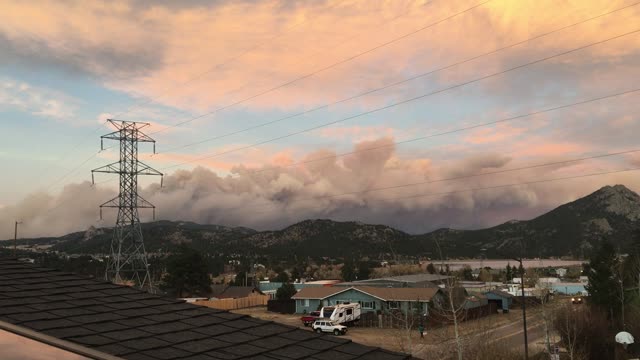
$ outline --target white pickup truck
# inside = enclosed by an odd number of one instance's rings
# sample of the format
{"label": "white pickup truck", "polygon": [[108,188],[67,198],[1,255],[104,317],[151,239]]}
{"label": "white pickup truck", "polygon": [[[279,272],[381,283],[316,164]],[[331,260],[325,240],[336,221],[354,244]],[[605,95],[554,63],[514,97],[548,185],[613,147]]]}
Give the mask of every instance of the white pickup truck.
{"label": "white pickup truck", "polygon": [[347,327],[327,319],[317,319],[312,325],[312,329],[318,333],[326,332],[328,333],[332,333],[337,336],[338,335],[344,335],[347,331]]}

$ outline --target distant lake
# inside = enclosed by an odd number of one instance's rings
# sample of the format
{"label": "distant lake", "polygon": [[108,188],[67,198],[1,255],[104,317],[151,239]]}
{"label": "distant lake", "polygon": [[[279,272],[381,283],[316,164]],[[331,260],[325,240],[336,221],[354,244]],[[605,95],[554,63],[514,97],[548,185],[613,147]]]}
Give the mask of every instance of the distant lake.
{"label": "distant lake", "polygon": [[[474,269],[486,267],[489,267],[493,269],[499,269],[506,268],[507,264],[514,266],[518,266],[518,262],[514,260],[492,259],[487,259],[483,260],[452,260],[444,261],[444,264],[448,264],[451,270],[457,270],[467,265]],[[577,266],[581,265],[584,261],[572,260],[546,259],[527,259],[522,261],[525,268],[556,267],[564,267]],[[437,260],[432,262],[437,266],[443,263]]]}

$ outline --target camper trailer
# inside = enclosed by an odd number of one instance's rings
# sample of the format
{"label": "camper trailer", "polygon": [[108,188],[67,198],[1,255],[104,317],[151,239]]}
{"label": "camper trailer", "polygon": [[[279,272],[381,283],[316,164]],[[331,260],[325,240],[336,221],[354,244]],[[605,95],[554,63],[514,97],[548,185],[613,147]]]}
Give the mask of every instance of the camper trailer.
{"label": "camper trailer", "polygon": [[340,304],[333,306],[327,306],[323,307],[320,311],[320,318],[327,318],[339,324],[345,324],[354,322],[360,319],[361,311],[361,307],[359,303],[346,303],[344,304]]}

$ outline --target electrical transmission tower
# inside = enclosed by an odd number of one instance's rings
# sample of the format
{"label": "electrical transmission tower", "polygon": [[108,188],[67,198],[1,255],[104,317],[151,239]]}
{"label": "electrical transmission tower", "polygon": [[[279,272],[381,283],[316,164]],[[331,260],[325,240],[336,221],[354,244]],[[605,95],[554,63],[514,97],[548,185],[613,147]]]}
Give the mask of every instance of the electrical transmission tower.
{"label": "electrical transmission tower", "polygon": [[119,141],[120,158],[117,162],[92,170],[92,182],[94,183],[94,173],[112,173],[119,174],[119,192],[118,196],[100,205],[100,215],[102,219],[102,208],[118,208],[118,214],[113,233],[110,252],[105,273],[105,279],[120,284],[132,281],[141,288],[147,287],[152,289],[148,263],[139,218],[138,209],[143,208],[153,209],[155,219],[155,206],[143,198],[138,193],[138,175],[158,175],[162,177],[163,174],[138,160],[138,144],[142,142],[153,143],[153,149],[155,154],[155,141],[141,131],[149,123],[144,123],[114,120],[109,119],[108,122],[112,124],[117,130],[111,133],[101,136],[101,149],[104,150],[104,139]]}

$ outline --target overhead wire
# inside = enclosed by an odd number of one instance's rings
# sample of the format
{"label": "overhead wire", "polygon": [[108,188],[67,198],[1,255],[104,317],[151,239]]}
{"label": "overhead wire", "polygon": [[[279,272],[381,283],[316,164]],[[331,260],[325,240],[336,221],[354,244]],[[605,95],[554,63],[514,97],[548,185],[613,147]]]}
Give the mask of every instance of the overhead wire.
{"label": "overhead wire", "polygon": [[[311,17],[307,17],[283,31],[259,43],[255,43],[252,47],[218,64],[204,72],[195,75],[183,82],[171,87],[172,90],[177,86],[184,86],[214,71],[219,68],[239,59],[244,56],[258,49],[266,44],[275,40],[295,28],[307,22]],[[79,170],[86,163],[97,156],[102,152],[110,149],[116,146],[109,146],[93,154],[87,159],[83,161],[77,166],[65,173],[57,180],[52,184],[47,187],[47,191],[52,188],[60,182]],[[79,142],[60,157],[58,161],[65,159],[72,153],[76,151],[84,142]],[[86,136],[84,139],[89,140],[108,122],[105,120]],[[154,101],[167,94],[164,93],[159,96],[147,99],[144,103],[139,103],[132,105],[138,107]],[[47,42],[34,33],[26,32],[33,38],[41,42]],[[131,105],[128,109],[113,116],[115,118],[119,117],[128,113],[132,110]],[[327,8],[328,9],[338,6],[341,2],[337,2]],[[54,166],[52,165],[45,169],[45,173],[49,171]],[[168,87],[162,91],[168,90]]]}
{"label": "overhead wire", "polygon": [[[466,175],[455,176],[430,180],[380,187],[366,189],[341,193],[315,196],[297,197],[293,199],[294,202],[303,201],[315,201],[332,198],[355,195],[359,195],[368,193],[405,188],[424,185],[462,180],[473,178],[521,171],[561,165],[568,165],[585,161],[633,154],[640,152],[639,148],[620,151],[576,158],[516,167],[486,172],[482,172]],[[267,206],[276,206],[281,204],[272,202],[265,204],[253,204],[221,209],[222,210],[231,210],[246,209],[248,205],[253,208]],[[268,199],[260,199],[263,201],[271,201]]]}
{"label": "overhead wire", "polygon": [[463,14],[475,9],[494,0],[485,0],[459,12],[410,32],[356,54],[323,67],[288,81],[232,103],[218,108],[212,111],[184,120],[164,128],[155,132],[150,133],[150,135],[156,134],[194,121],[208,116],[237,105],[267,94],[318,74],[336,67],[340,65],[354,60],[360,57],[397,42],[407,38]]}
{"label": "overhead wire", "polygon": [[[251,47],[225,60],[202,72],[195,75],[184,81],[166,88],[162,90],[160,95],[153,97],[148,97],[145,101],[132,105],[136,108],[152,103],[168,94],[169,90],[173,90],[177,86],[184,86],[204,76],[208,75],[221,68],[253,52],[267,44],[272,42],[283,36],[292,30],[314,18],[310,16],[308,17],[304,17],[302,21],[298,22],[269,38],[261,42],[254,43]],[[123,112],[117,114],[113,117],[119,117],[131,112],[131,107]],[[335,2],[334,4],[323,10],[325,11],[338,6],[342,2]]]}
{"label": "overhead wire", "polygon": [[[208,70],[193,77],[182,83],[180,83],[176,86],[182,86],[194,81],[199,78],[210,73],[216,69],[226,65],[261,47],[267,43],[276,39],[287,33],[283,32],[272,37],[267,41],[255,45],[249,49],[216,65]],[[383,26],[397,20],[402,17],[405,16],[411,12],[411,9],[384,21],[377,26]],[[60,179],[65,179],[73,173],[79,171],[79,166],[69,172],[64,174]],[[154,98],[150,98],[145,102],[140,105],[143,105],[152,102],[167,94],[163,94]],[[91,158],[95,157],[100,153],[108,150],[117,146],[113,145],[100,150],[98,153],[92,155]],[[117,118],[130,112],[131,108],[127,109],[127,110],[117,114],[112,117]],[[298,26],[306,22],[310,18],[307,18],[303,21],[298,23],[286,30],[289,31]],[[92,132],[88,138],[94,135],[107,121],[106,120],[101,125]],[[67,155],[77,149],[79,145],[65,154],[62,158],[66,158]],[[425,6],[433,2],[434,0],[424,2],[421,6]],[[329,9],[338,6],[339,2],[328,8]],[[91,159],[82,162],[81,166]],[[150,135],[157,133],[153,131]],[[346,41],[349,41],[355,37],[353,37]],[[167,129],[166,127],[163,131]]]}
{"label": "overhead wire", "polygon": [[500,52],[553,34],[617,12],[631,8],[640,4],[640,2],[636,2],[616,9],[599,14],[547,32],[488,51],[445,66],[430,70],[392,83],[332,102],[328,103],[300,112],[238,130],[182,145],[172,147],[158,153],[168,153],[194,146],[235,135],[260,128],[304,115],[305,115],[362,97],[425,77],[481,58],[495,54]]}
{"label": "overhead wire", "polygon": [[334,159],[350,155],[376,150],[393,147],[427,139],[466,131],[521,119],[563,109],[581,105],[640,92],[640,88],[629,90],[588,99],[575,102],[534,111],[528,113],[516,115],[494,121],[479,123],[463,127],[404,140],[351,151],[338,154],[331,155],[295,162],[274,167],[246,170],[241,174],[253,174],[271,171],[275,171],[284,168],[311,163],[324,160]]}
{"label": "overhead wire", "polygon": [[[521,182],[502,184],[490,186],[469,188],[451,191],[431,193],[418,193],[405,196],[398,196],[385,198],[371,199],[367,200],[367,202],[381,202],[402,200],[429,197],[434,197],[458,194],[472,192],[490,190],[528,185],[549,183],[561,181],[606,175],[607,175],[631,172],[640,170],[640,167],[636,167],[632,168],[629,168],[583,174],[568,176]],[[326,206],[311,206],[306,209],[312,209],[316,208],[321,209],[326,209]],[[263,211],[256,211],[252,213],[261,213],[274,210],[265,210]],[[269,204],[273,207],[277,207],[281,204]],[[247,206],[239,210],[247,211]],[[286,204],[286,208],[292,205],[290,204]],[[280,207],[282,211],[282,206],[279,206]]]}
{"label": "overhead wire", "polygon": [[[223,138],[267,125],[296,116],[296,115],[284,118],[274,121],[262,124],[227,134],[210,138],[187,145],[173,147],[157,153],[165,153],[177,150],[183,148],[203,143],[209,141]],[[414,9],[408,9],[408,10],[378,24],[374,27],[380,27],[385,26],[411,13]],[[360,33],[353,36],[351,36],[342,40],[339,45],[334,45],[329,48],[333,48],[341,46],[358,38],[364,35]],[[328,49],[321,49],[303,58],[315,58],[319,55],[325,54]],[[237,88],[226,92],[221,95],[222,96],[235,92],[246,87],[253,82],[250,81]],[[420,5],[421,7],[433,3],[433,1],[428,1]],[[277,72],[272,70],[271,74],[275,74]],[[297,64],[303,59],[299,58]]]}
{"label": "overhead wire", "polygon": [[262,141],[209,155],[203,156],[198,158],[162,168],[161,170],[165,170],[192,163],[255,147],[323,128],[352,119],[375,113],[402,105],[437,94],[478,82],[497,76],[533,65],[582,50],[614,40],[640,32],[640,29],[634,30],[585,45],[548,56],[487,75],[433,91],[370,110],[329,122]]}

